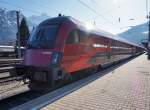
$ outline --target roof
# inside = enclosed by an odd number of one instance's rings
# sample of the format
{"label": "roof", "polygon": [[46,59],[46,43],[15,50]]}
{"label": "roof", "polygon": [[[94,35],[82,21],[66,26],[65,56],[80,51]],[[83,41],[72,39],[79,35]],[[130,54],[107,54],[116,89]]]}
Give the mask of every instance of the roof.
{"label": "roof", "polygon": [[[138,45],[138,44],[128,41],[128,40],[121,37],[117,35],[115,35],[113,34],[100,29],[95,28],[92,30],[88,32],[95,34],[100,35],[107,38],[112,39],[125,43],[139,47],[144,48],[144,47]],[[71,20],[76,24],[80,26],[82,25],[81,29],[82,27],[82,29],[86,29],[85,24],[86,23],[83,23],[71,17],[68,18]]]}
{"label": "roof", "polygon": [[50,18],[46,20],[45,20],[38,25],[40,26],[50,24],[61,24],[67,20],[69,20],[69,17],[63,16],[59,17]]}
{"label": "roof", "polygon": [[71,21],[73,23],[79,27],[81,29],[90,33],[91,33],[95,34],[100,35],[107,38],[116,40],[122,42],[127,43],[131,45],[137,46],[143,48],[143,47],[138,45],[138,44],[133,43],[127,40],[122,38],[117,35],[115,35],[113,34],[100,29],[94,28],[92,30],[88,31],[86,28],[85,23],[82,22],[77,20],[70,16],[58,16],[60,17],[56,17],[48,19],[40,23],[39,26],[43,25],[52,24],[61,24],[67,20]]}

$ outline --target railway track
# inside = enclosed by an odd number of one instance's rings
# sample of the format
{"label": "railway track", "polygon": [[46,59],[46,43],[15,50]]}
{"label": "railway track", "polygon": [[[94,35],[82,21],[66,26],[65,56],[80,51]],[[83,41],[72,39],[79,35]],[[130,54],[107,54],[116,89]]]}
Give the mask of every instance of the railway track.
{"label": "railway track", "polygon": [[4,77],[8,77],[9,75],[9,71],[11,71],[11,68],[12,70],[14,65],[19,64],[21,63],[22,59],[10,58],[0,58],[0,78]]}
{"label": "railway track", "polygon": [[15,77],[8,76],[0,78],[0,86],[10,84],[10,83],[22,80],[22,77]]}
{"label": "railway track", "polygon": [[15,64],[19,64],[22,60],[23,59],[18,59],[14,58],[10,59],[1,59],[0,57],[0,68],[4,67],[8,67]]}
{"label": "railway track", "polygon": [[15,88],[19,86],[20,86],[21,83],[20,83],[22,79],[22,77],[11,77],[9,72],[10,72],[12,68],[13,70],[13,65],[18,64],[21,62],[21,59],[11,58],[7,57],[9,58],[0,58],[0,100],[1,100],[8,97],[12,96],[14,93],[12,94],[10,91]]}
{"label": "railway track", "polygon": [[28,85],[23,82],[22,77],[15,77],[7,76],[5,77],[1,77],[0,80],[0,101],[3,100],[4,100],[11,97],[25,92],[29,91]]}

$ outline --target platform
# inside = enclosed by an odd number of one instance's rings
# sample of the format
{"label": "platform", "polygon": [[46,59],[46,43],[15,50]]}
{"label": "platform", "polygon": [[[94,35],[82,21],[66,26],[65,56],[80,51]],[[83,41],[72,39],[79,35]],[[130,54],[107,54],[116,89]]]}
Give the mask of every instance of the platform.
{"label": "platform", "polygon": [[[108,72],[108,73],[101,76],[94,76],[90,78],[93,79],[88,82],[88,83],[84,84],[80,82],[78,89],[77,86],[73,88],[73,85],[71,86],[69,91],[69,87],[68,85],[68,90],[69,92],[65,93],[64,90],[59,90],[46,96],[42,97],[41,101],[40,102],[40,98],[28,103],[28,104],[29,105],[25,104],[19,107],[17,107],[17,109],[21,109],[21,107],[22,107],[26,109],[27,105],[29,110],[29,106],[33,108],[34,109],[51,110],[150,110],[150,61],[147,60],[147,55],[143,54],[123,65]],[[50,99],[50,101],[46,101],[46,103],[42,102],[46,99]],[[39,103],[39,105],[35,107],[36,106],[33,107],[34,104],[35,103]],[[53,95],[55,94],[59,95],[57,96]],[[85,80],[89,80],[88,78]],[[72,90],[70,93],[71,88]]]}

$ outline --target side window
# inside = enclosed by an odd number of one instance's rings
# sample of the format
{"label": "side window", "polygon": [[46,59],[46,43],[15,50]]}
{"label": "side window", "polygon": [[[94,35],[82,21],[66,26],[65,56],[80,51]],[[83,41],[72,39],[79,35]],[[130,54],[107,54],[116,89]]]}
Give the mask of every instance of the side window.
{"label": "side window", "polygon": [[84,42],[88,40],[89,34],[83,31],[79,31],[80,41],[80,42]]}
{"label": "side window", "polygon": [[79,43],[79,35],[77,30],[73,30],[72,33],[71,31],[67,39],[66,43],[68,44],[72,44]]}

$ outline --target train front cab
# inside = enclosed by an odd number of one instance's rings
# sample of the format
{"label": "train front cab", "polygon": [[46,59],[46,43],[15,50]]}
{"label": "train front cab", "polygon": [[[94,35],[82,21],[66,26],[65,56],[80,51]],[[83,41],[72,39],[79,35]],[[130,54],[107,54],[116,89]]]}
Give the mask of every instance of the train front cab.
{"label": "train front cab", "polygon": [[58,81],[70,77],[63,70],[62,66],[61,65],[62,61],[63,53],[65,38],[68,34],[71,28],[72,28],[72,24],[67,19],[63,20],[57,20],[60,18],[53,19],[45,22],[48,22],[46,23],[42,23],[38,26],[36,28],[32,33],[29,40],[28,45],[28,47],[25,52],[22,64],[20,65],[16,65],[15,70],[15,75],[24,77],[24,79],[29,79],[30,83],[39,83],[44,84],[53,85]]}

